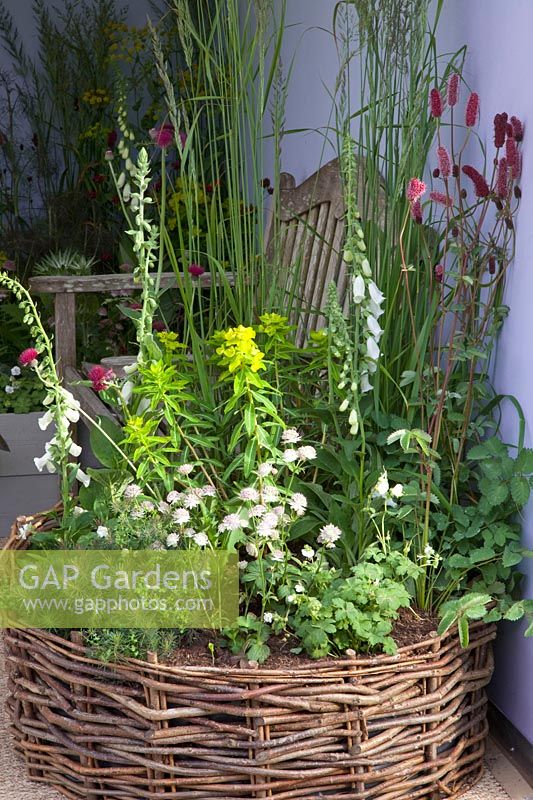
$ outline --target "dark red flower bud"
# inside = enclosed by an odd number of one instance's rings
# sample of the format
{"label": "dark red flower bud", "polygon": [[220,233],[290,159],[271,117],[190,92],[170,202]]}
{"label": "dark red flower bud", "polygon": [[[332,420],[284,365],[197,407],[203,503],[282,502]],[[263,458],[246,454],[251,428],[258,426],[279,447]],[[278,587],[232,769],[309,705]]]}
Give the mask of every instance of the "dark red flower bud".
{"label": "dark red flower bud", "polygon": [[480,198],[484,198],[488,196],[490,192],[489,187],[483,175],[471,165],[465,165],[462,169],[463,173],[468,177],[469,177],[473,184],[476,197]]}
{"label": "dark red flower bud", "polygon": [[273,195],[274,193],[274,188],[271,186],[269,186],[267,190],[267,191],[269,195]]}
{"label": "dark red flower bud", "polygon": [[456,238],[459,234],[459,228],[456,226],[455,225],[452,229],[451,234],[452,232],[452,236]]}
{"label": "dark red flower bud", "polygon": [[437,266],[436,264],[434,271],[435,279],[438,283],[442,283],[444,275],[444,267],[442,264],[438,264]]}
{"label": "dark red flower bud", "polygon": [[515,186],[514,189],[514,195],[516,199],[520,199],[522,196],[522,192],[520,187],[519,186]]}
{"label": "dark red flower bud", "polygon": [[467,193],[466,189],[462,189],[460,193],[460,195],[462,199],[466,199],[467,197]]}
{"label": "dark red flower bud", "polygon": [[439,178],[440,174],[440,170],[437,168],[435,168],[432,173],[433,177],[435,178]]}
{"label": "dark red flower bud", "polygon": [[454,164],[452,168],[452,174],[455,178],[459,177],[460,172],[459,171],[459,166],[455,164]]}
{"label": "dark red flower bud", "polygon": [[494,256],[490,256],[488,261],[489,265],[489,274],[494,275],[496,271],[496,260]]}
{"label": "dark red flower bud", "polygon": [[495,202],[494,200],[497,209],[500,211],[503,209],[503,204],[500,199],[495,199]]}
{"label": "dark red flower bud", "polygon": [[266,189],[267,189],[271,186],[271,182],[269,178],[264,178],[261,182],[261,186]]}
{"label": "dark red flower bud", "polygon": [[514,225],[512,219],[508,218],[506,218],[505,221],[505,223],[508,229],[510,230],[514,230]]}

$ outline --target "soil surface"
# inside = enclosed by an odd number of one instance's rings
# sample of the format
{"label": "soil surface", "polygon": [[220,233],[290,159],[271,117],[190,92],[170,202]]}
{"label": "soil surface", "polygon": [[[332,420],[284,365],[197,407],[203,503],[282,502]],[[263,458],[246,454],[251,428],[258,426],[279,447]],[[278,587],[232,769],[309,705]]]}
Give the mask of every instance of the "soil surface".
{"label": "soil surface", "polygon": [[[187,637],[188,641],[184,641],[169,657],[160,660],[164,663],[175,666],[193,666],[246,667],[248,663],[247,659],[233,654],[226,648],[221,646],[221,642],[213,631],[191,631]],[[438,618],[426,612],[409,608],[402,608],[394,624],[392,635],[398,647],[409,646],[423,641],[436,631],[438,626]],[[267,669],[297,668],[313,664],[317,662],[304,654],[295,654],[290,651],[299,645],[293,636],[277,636],[270,639],[268,643],[271,650],[269,658],[262,666]],[[332,663],[338,659],[331,658]]]}

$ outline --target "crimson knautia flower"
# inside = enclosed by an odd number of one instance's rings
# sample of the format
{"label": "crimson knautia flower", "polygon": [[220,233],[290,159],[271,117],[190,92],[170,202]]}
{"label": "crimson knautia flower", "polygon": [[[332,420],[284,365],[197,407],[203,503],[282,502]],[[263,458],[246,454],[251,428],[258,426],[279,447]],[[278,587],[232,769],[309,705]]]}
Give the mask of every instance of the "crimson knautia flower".
{"label": "crimson knautia flower", "polygon": [[484,198],[488,196],[490,192],[489,187],[483,175],[471,165],[466,165],[462,167],[463,173],[469,177],[473,183],[476,197],[480,198]]}
{"label": "crimson knautia flower", "polygon": [[479,97],[476,92],[472,92],[469,97],[467,103],[465,115],[465,123],[467,127],[472,127],[476,124],[479,110]]}
{"label": "crimson knautia flower", "polygon": [[39,353],[35,348],[28,348],[21,352],[18,359],[19,363],[23,366],[36,366],[38,361]]}
{"label": "crimson knautia flower", "polygon": [[104,368],[100,365],[93,366],[87,374],[88,379],[91,381],[93,389],[97,392],[105,391],[116,376],[113,370]]}
{"label": "crimson knautia flower", "polygon": [[443,283],[444,273],[444,266],[441,264],[437,264],[434,269],[435,280],[439,283]]}
{"label": "crimson knautia flower", "polygon": [[193,263],[189,265],[188,270],[189,274],[190,274],[194,277],[199,277],[205,273],[205,269],[200,265],[195,263]]}
{"label": "crimson knautia flower", "polygon": [[456,74],[452,74],[448,82],[447,89],[447,100],[448,106],[452,108],[456,105],[458,101],[459,85],[459,75],[455,73]]}
{"label": "crimson knautia flower", "polygon": [[434,87],[430,92],[430,112],[432,117],[437,118],[441,118],[443,111],[443,102],[442,97],[438,88]]}
{"label": "crimson knautia flower", "polygon": [[416,177],[415,177],[410,179],[407,187],[406,194],[407,200],[412,204],[420,200],[420,199],[426,191],[427,187],[425,183]]}
{"label": "crimson knautia flower", "polygon": [[166,327],[165,323],[161,320],[154,320],[152,324],[152,330],[159,333],[166,331]]}
{"label": "crimson knautia flower", "polygon": [[449,177],[451,173],[451,163],[449,154],[445,146],[440,145],[437,149],[437,153],[439,164],[439,169],[441,174],[443,178]]}
{"label": "crimson knautia flower", "polygon": [[435,202],[450,208],[453,204],[452,198],[448,195],[442,192],[436,191],[432,191],[430,194],[430,199]]}
{"label": "crimson knautia flower", "polygon": [[519,142],[523,140],[523,125],[520,119],[515,116],[511,116],[510,120],[512,127],[515,141]]}
{"label": "crimson knautia flower", "polygon": [[165,123],[158,128],[153,128],[149,130],[149,134],[153,142],[162,149],[165,149],[173,143],[174,139],[174,129],[172,123]]}
{"label": "crimson knautia flower", "polygon": [[508,116],[505,112],[501,114],[496,114],[494,118],[494,143],[497,148],[502,147],[505,143],[506,134],[507,130],[507,122]]}
{"label": "crimson knautia flower", "polygon": [[512,179],[516,179],[518,177],[520,169],[519,156],[517,145],[515,139],[509,136],[506,141],[505,145],[507,165],[510,171]]}
{"label": "crimson knautia flower", "polygon": [[506,198],[508,191],[508,166],[507,159],[504,157],[499,160],[498,166],[496,186],[496,191],[497,195],[501,198]]}

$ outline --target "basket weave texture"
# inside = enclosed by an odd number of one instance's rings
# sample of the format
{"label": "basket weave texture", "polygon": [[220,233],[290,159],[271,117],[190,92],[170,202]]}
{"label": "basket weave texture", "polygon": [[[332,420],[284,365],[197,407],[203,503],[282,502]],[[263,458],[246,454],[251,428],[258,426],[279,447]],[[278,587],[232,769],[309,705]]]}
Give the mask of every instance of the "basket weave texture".
{"label": "basket weave texture", "polygon": [[[400,649],[396,655],[304,662],[296,668],[271,669],[262,667],[170,666],[158,663],[155,653],[145,661],[129,659],[119,664],[105,664],[88,657],[78,632],[71,633],[72,642],[43,630],[10,631],[5,632],[9,686],[7,705],[16,747],[24,756],[31,779],[52,785],[72,800],[132,800],[136,798],[175,798],[197,800],[275,798],[279,800],[303,799],[434,800],[458,796],[482,776],[487,731],[485,691],[493,669],[492,649],[495,627],[474,623],[469,646],[462,650],[455,631]],[[24,547],[14,528],[7,547]]]}

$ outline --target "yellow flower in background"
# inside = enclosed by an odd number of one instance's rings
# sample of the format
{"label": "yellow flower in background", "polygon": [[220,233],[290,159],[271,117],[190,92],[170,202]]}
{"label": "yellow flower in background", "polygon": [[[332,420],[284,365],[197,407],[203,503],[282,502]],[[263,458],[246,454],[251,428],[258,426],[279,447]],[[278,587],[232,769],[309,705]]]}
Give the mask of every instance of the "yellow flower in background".
{"label": "yellow flower in background", "polygon": [[92,106],[96,106],[107,105],[111,100],[110,94],[107,90],[103,89],[91,89],[84,92],[81,96],[82,102],[86,103]]}

